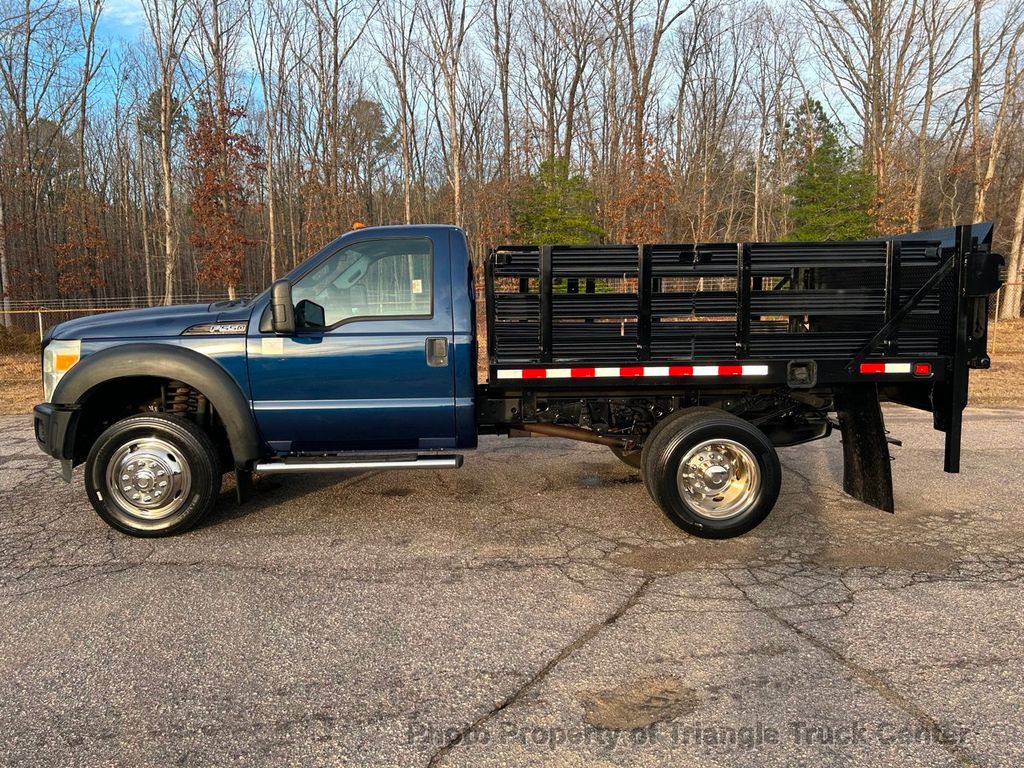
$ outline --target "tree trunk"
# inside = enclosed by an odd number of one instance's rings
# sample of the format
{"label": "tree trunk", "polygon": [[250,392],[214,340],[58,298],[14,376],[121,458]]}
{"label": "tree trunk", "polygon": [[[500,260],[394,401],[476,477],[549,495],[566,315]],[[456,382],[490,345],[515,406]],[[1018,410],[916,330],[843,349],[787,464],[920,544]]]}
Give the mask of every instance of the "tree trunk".
{"label": "tree trunk", "polygon": [[151,263],[151,258],[149,242],[147,208],[148,204],[146,186],[144,142],[140,121],[138,128],[138,170],[139,192],[139,206],[141,215],[142,238],[144,262],[147,306],[153,306],[153,293]]}
{"label": "tree trunk", "polygon": [[174,279],[177,256],[175,236],[173,201],[173,188],[171,146],[171,94],[166,90],[161,93],[161,122],[160,133],[162,182],[163,180],[163,217],[165,245],[164,282],[164,305],[172,305],[174,298]]}
{"label": "tree trunk", "polygon": [[271,279],[273,283],[277,278],[277,250],[275,193],[274,180],[275,164],[274,160],[276,147],[275,136],[276,128],[269,127],[272,117],[268,116],[267,147],[267,162],[266,166],[267,182],[268,240]]}
{"label": "tree trunk", "polygon": [[975,195],[973,216],[975,221],[984,216],[985,197],[982,182],[982,156],[981,115],[980,108],[981,96],[982,58],[980,29],[983,6],[983,0],[974,0],[974,12],[972,34],[972,65],[969,92],[969,102],[972,144],[975,174]]}
{"label": "tree trunk", "polygon": [[411,175],[412,171],[411,146],[411,140],[409,128],[409,116],[404,93],[401,99],[403,112],[401,123],[403,192],[404,220],[406,224],[412,224],[411,199]]}
{"label": "tree trunk", "polygon": [[761,239],[760,232],[761,204],[761,188],[762,166],[763,161],[762,156],[763,152],[759,150],[754,163],[753,198],[753,204],[751,234],[752,240],[757,241]]}
{"label": "tree trunk", "polygon": [[1013,235],[1008,255],[1007,271],[1008,275],[1008,284],[1005,289],[999,315],[1000,319],[1013,319],[1021,316],[1022,293],[1022,260],[1024,260],[1024,179],[1022,177],[1019,190]]}
{"label": "tree trunk", "polygon": [[1017,48],[1020,40],[1024,33],[1024,27],[1010,33],[1011,38],[1006,55],[1000,101],[990,135],[987,159],[983,164],[985,169],[981,176],[977,179],[974,217],[975,221],[985,220],[986,216],[987,192],[992,185],[996,176],[997,164],[1002,154],[1002,147],[1005,136],[1006,120],[1012,109],[1014,96],[1020,85],[1023,76],[1017,71]]}
{"label": "tree trunk", "polygon": [[3,197],[0,193],[0,291],[2,296],[3,314],[3,323],[5,327],[10,327],[11,323],[10,302],[10,288],[7,253],[6,245],[7,241]]}
{"label": "tree trunk", "polygon": [[917,144],[918,154],[917,167],[915,175],[913,194],[914,195],[911,225],[911,231],[919,231],[921,227],[921,222],[924,184],[928,157],[926,152],[928,139],[929,122],[933,96],[933,76],[930,69],[927,76],[928,80],[924,97],[923,109]]}
{"label": "tree trunk", "polygon": [[457,227],[463,227],[462,172],[462,138],[458,124],[457,101],[457,92],[458,84],[454,69],[450,79],[447,83],[448,101],[450,142],[451,150],[454,223]]}

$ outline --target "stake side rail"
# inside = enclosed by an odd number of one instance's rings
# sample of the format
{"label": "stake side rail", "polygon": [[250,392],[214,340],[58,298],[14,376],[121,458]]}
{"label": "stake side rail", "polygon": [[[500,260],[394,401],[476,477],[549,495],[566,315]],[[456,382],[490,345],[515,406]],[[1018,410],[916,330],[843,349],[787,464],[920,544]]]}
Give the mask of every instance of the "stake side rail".
{"label": "stake side rail", "polygon": [[[917,366],[931,365],[933,380],[947,379],[970,302],[961,302],[959,270],[969,271],[991,239],[990,225],[961,228],[967,251],[959,252],[956,230],[921,232],[894,239],[845,242],[717,243],[586,246],[502,246],[490,252],[486,275],[489,382],[499,386],[520,370],[539,382],[557,378],[609,378],[570,372],[574,369],[706,368],[735,362],[768,365],[767,382],[784,382],[790,361],[814,361],[821,382],[858,381],[873,374],[877,363],[892,363],[912,381],[920,377]],[[973,333],[971,360],[980,361],[978,333]],[[622,379],[651,375],[629,371]],[[701,378],[680,372],[679,378]]]}

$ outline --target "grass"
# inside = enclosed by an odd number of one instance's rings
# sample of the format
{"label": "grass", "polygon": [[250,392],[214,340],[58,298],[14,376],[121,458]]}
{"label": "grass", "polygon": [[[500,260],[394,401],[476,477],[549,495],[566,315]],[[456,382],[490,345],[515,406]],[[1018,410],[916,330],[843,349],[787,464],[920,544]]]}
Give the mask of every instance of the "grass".
{"label": "grass", "polygon": [[987,370],[975,370],[971,372],[970,395],[970,404],[981,406],[1024,406],[1024,319],[989,323],[989,352],[992,359],[992,367]]}
{"label": "grass", "polygon": [[40,364],[40,358],[37,353],[11,352],[0,355],[0,414],[9,415],[13,414],[28,415],[34,405],[43,400]]}
{"label": "grass", "polygon": [[[989,324],[989,347],[993,366],[988,370],[971,371],[970,405],[991,407],[1008,406],[1024,406],[1024,319]],[[40,365],[38,353],[9,352],[0,356],[0,415],[28,415],[34,405],[42,400]],[[486,379],[486,363],[482,354],[479,368],[481,381]]]}

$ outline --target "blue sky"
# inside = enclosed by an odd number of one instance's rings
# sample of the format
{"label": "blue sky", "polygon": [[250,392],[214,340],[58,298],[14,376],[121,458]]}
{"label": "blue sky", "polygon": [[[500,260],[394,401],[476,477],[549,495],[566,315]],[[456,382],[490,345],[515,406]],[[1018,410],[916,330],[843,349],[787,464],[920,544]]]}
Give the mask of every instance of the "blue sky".
{"label": "blue sky", "polygon": [[106,40],[111,41],[118,39],[134,40],[145,27],[145,17],[141,0],[107,0],[99,23],[99,32]]}

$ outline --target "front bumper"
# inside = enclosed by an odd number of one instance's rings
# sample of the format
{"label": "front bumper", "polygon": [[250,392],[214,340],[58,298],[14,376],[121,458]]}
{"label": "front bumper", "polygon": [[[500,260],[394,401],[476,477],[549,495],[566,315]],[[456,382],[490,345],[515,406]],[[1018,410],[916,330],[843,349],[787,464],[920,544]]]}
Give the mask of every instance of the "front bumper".
{"label": "front bumper", "polygon": [[38,445],[43,452],[61,461],[65,480],[70,480],[74,457],[75,434],[78,412],[75,408],[49,403],[42,403],[34,407],[34,432]]}

